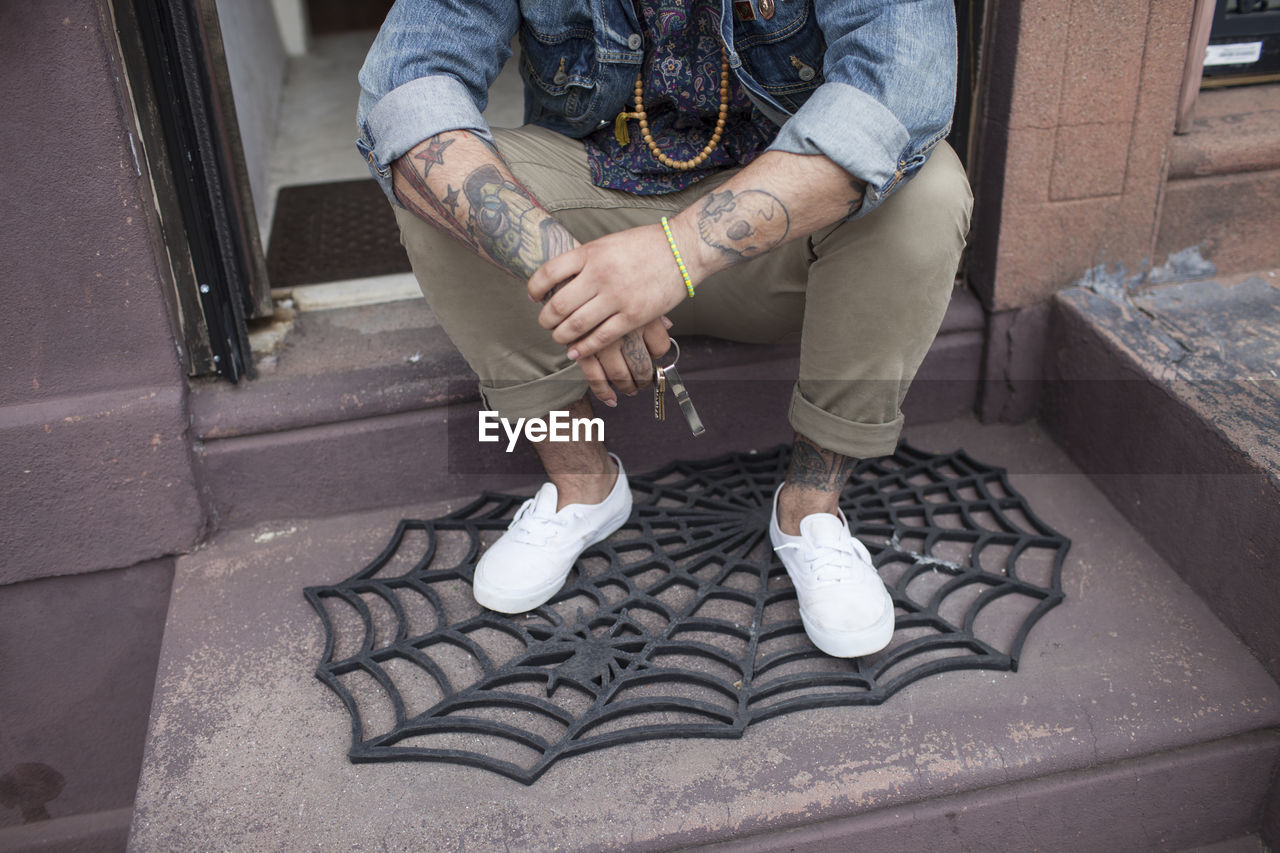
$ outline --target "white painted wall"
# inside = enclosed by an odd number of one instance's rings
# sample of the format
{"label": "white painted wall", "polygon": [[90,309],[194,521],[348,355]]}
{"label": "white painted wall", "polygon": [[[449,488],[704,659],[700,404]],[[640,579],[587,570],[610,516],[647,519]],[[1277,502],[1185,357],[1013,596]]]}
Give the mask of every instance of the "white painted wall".
{"label": "white painted wall", "polygon": [[299,56],[308,52],[309,26],[304,0],[272,0],[272,6],[275,14],[285,51],[290,56]]}
{"label": "white painted wall", "polygon": [[268,176],[279,117],[281,96],[285,77],[287,58],[272,5],[261,0],[216,0],[220,24],[235,103],[235,109],[260,231],[265,247],[275,199],[269,197]]}

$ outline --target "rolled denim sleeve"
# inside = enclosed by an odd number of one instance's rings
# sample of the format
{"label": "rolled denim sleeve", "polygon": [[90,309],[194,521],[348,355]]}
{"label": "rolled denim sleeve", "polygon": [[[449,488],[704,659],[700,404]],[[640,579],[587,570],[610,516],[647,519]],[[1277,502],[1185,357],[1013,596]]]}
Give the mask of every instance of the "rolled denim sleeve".
{"label": "rolled denim sleeve", "polygon": [[482,117],[491,85],[511,53],[510,44],[519,22],[517,3],[498,0],[398,0],[385,20],[358,75],[361,89],[357,118],[360,135],[356,146],[392,202],[398,204],[391,189],[390,165],[423,140],[448,130],[469,129],[491,140],[488,124]]}
{"label": "rolled denim sleeve", "polygon": [[809,155],[823,154],[866,183],[864,199],[854,218],[869,213],[923,165],[931,148],[949,132],[955,99],[957,58],[954,0],[915,0],[907,2],[851,2],[847,0],[817,0],[815,7],[827,46],[823,66],[824,82],[785,124],[769,149]]}

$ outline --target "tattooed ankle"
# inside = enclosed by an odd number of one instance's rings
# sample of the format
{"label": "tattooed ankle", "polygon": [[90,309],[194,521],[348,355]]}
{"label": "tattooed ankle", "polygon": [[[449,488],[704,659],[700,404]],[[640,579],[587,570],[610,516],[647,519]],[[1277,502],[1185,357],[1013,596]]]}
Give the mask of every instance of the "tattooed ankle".
{"label": "tattooed ankle", "polygon": [[794,486],[830,492],[840,492],[851,475],[857,460],[822,448],[806,437],[797,433],[793,444],[786,482]]}

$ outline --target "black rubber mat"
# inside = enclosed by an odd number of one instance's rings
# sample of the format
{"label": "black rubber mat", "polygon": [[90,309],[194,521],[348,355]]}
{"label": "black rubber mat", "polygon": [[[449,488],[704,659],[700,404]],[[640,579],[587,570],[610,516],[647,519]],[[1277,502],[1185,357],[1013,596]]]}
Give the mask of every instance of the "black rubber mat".
{"label": "black rubber mat", "polygon": [[369,179],[285,187],[279,190],[267,255],[268,275],[273,288],[285,287],[406,272],[410,271],[409,261],[399,240],[399,230],[389,202],[375,181]]}
{"label": "black rubber mat", "polygon": [[787,712],[824,706],[878,704],[918,679],[958,669],[1012,670],[1033,623],[1063,599],[1060,571],[1070,542],[1037,519],[1001,471],[958,453],[932,456],[903,445],[892,457],[861,462],[841,498],[842,506],[895,599],[897,628],[888,649],[856,660],[833,659],[815,649],[802,630],[793,586],[768,544],[767,526],[773,492],[787,471],[788,448],[676,464],[630,479],[636,505],[629,522],[609,539],[585,552],[565,587],[551,602],[526,615],[507,616],[483,609],[470,596],[470,579],[481,548],[502,533],[524,497],[490,493],[437,520],[402,520],[385,551],[360,572],[339,584],[305,589],[326,630],[326,647],[316,675],[341,697],[352,718],[351,761],[432,760],[475,765],[530,784],[560,757],[650,738],[740,737],[748,725]]}

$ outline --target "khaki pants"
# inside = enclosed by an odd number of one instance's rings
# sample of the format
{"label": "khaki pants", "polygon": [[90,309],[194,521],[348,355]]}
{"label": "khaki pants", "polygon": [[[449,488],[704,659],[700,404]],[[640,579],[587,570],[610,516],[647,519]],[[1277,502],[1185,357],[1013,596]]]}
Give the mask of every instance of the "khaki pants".
{"label": "khaki pants", "polygon": [[[773,343],[800,340],[800,366],[788,416],[793,427],[820,446],[859,459],[893,453],[903,423],[899,406],[943,319],[968,229],[972,198],[964,171],[953,151],[943,142],[918,174],[867,217],[831,226],[704,280],[693,299],[686,299],[670,312],[675,337],[702,334],[744,342]],[[478,376],[485,405],[508,418],[544,416],[548,411],[566,408],[587,390],[579,368],[535,321],[540,307],[528,300],[525,283],[501,271],[403,209],[396,208],[402,238],[423,293],[453,342]],[[582,242],[676,214],[731,176],[728,171],[672,195],[640,196],[593,186],[582,143],[540,127],[494,131],[497,146],[517,179]]]}

